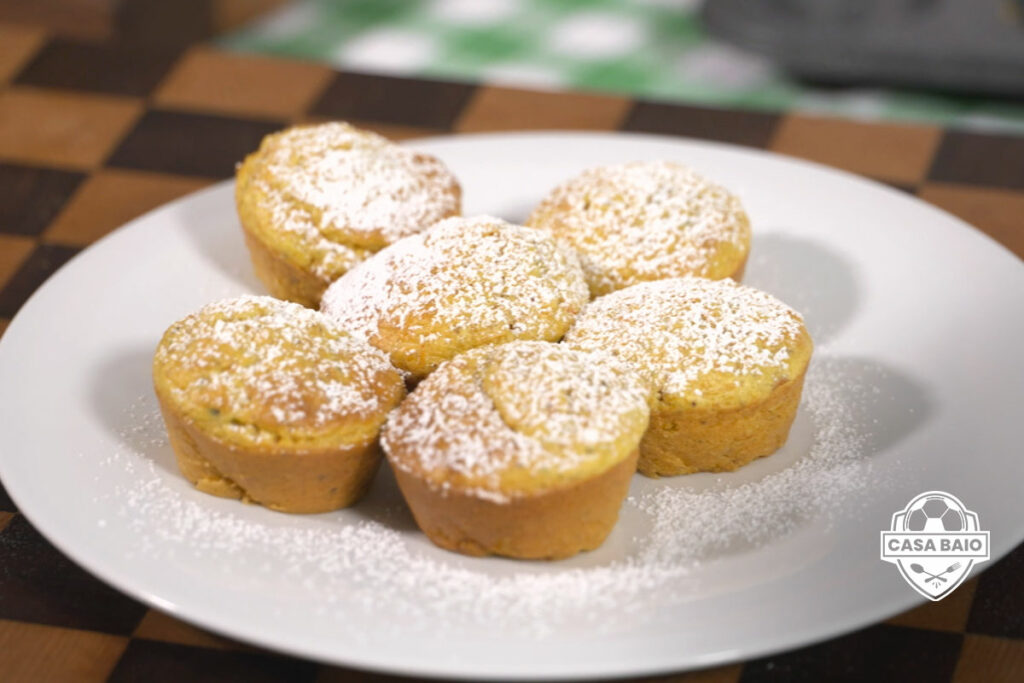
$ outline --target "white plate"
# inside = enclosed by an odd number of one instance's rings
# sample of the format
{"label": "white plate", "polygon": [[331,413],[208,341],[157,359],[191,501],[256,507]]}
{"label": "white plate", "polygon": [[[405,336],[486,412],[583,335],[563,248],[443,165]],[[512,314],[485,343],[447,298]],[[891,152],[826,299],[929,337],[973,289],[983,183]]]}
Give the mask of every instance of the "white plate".
{"label": "white plate", "polygon": [[[471,136],[418,141],[415,146],[441,156],[464,182],[467,213],[485,212],[519,220],[552,185],[589,165],[637,159],[673,159],[688,163],[739,192],[752,217],[756,236],[747,279],[803,311],[818,345],[802,411],[784,451],[733,474],[652,481],[638,476],[615,533],[601,550],[554,565],[464,558],[435,549],[413,528],[385,469],[367,500],[351,510],[309,517],[288,516],[196,493],[177,474],[150,394],[150,352],[167,324],[213,299],[262,289],[251,274],[227,184],[218,185],[152,212],[97,243],[42,286],[12,322],[0,346],[0,471],[9,494],[37,528],[62,551],[109,584],[177,617],[258,645],[339,664],[415,674],[515,678],[638,674],[718,664],[806,644],[882,619],[920,601],[892,567],[878,560],[879,532],[913,495],[929,489],[949,490],[978,512],[983,527],[991,530],[993,561],[1024,538],[1024,463],[1017,438],[1024,395],[1024,268],[1012,255],[964,223],[899,192],[813,164],[716,144],[635,135],[546,133]],[[657,520],[647,513],[659,499]]]}

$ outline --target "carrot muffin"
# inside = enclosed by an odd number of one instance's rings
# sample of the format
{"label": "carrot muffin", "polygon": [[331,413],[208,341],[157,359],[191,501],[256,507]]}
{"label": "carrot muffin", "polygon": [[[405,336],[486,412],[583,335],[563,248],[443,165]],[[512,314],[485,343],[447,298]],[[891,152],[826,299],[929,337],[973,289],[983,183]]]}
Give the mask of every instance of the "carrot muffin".
{"label": "carrot muffin", "polygon": [[639,471],[649,476],[675,475],[701,471],[730,471],[777,450],[786,440],[799,403],[804,377],[812,352],[812,342],[800,315],[767,293],[726,280],[714,281],[701,278],[678,278],[639,284],[599,298],[588,305],[566,336],[565,343],[572,348],[589,351],[605,350],[634,366],[650,389],[651,425],[641,444]]}
{"label": "carrot muffin", "polygon": [[311,513],[328,511],[354,503],[366,490],[380,462],[379,431],[388,413],[406,394],[401,376],[383,353],[356,338],[318,312],[273,298],[248,296],[210,304],[169,327],[159,344],[153,362],[154,386],[181,472],[196,488],[210,494],[257,503],[282,512]]}
{"label": "carrot muffin", "polygon": [[426,231],[391,245],[335,282],[323,296],[322,310],[342,326],[357,333],[390,355],[392,362],[416,380],[426,376],[442,362],[475,347],[517,340],[559,341],[589,298],[577,256],[546,232],[530,229],[487,216],[448,218]]}
{"label": "carrot muffin", "polygon": [[636,467],[637,447],[649,421],[645,389],[635,373],[608,355],[579,352],[560,344],[521,341],[475,349],[444,364],[418,386],[387,422],[381,440],[402,492],[420,528],[438,546],[470,555],[494,554],[517,558],[556,559],[598,547],[612,530]]}
{"label": "carrot muffin", "polygon": [[542,228],[565,240],[578,251],[592,296],[596,297],[640,282],[691,275],[714,279],[741,278],[750,248],[750,224],[738,198],[724,188],[709,181],[685,166],[669,161],[631,163],[593,168],[554,189],[533,212],[527,222],[528,226]]}
{"label": "carrot muffin", "polygon": [[324,289],[335,279],[388,244],[419,231],[448,216],[460,214],[461,188],[449,170],[435,157],[398,146],[376,134],[340,122],[294,127],[265,137],[258,151],[250,154],[238,168],[236,176],[236,204],[256,274],[274,296],[316,308]]}

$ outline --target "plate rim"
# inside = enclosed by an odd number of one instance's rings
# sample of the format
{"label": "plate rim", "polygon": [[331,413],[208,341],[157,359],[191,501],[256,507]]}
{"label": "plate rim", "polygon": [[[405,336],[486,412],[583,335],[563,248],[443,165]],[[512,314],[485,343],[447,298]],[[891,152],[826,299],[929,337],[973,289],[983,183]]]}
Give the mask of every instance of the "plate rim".
{"label": "plate rim", "polygon": [[[538,678],[568,680],[593,676],[622,677],[686,671],[752,659],[819,643],[881,621],[927,601],[913,591],[907,591],[906,599],[889,605],[883,612],[864,608],[845,620],[824,629],[810,629],[815,635],[776,637],[756,647],[745,647],[741,655],[729,650],[712,652],[689,660],[688,664],[668,663],[646,667],[633,662],[610,671],[607,663],[592,671],[578,665],[571,671],[539,671],[534,673],[486,671],[461,669],[447,660],[426,667],[389,664],[378,657],[364,657],[357,648],[342,657],[331,657],[320,651],[272,642],[272,636],[239,632],[217,620],[213,613],[206,617],[183,612],[180,605],[168,603],[155,592],[133,585],[131,579],[96,568],[94,561],[81,559],[71,543],[60,537],[60,531],[37,523],[33,502],[26,509],[21,490],[7,486],[2,466],[5,459],[0,454],[0,478],[16,508],[44,538],[75,564],[89,572],[92,576],[148,606],[200,627],[239,641],[317,661],[372,671],[438,678],[529,680]],[[754,156],[782,162],[839,177],[846,182],[852,181],[876,191],[881,190],[902,201],[911,203],[955,224],[1019,263],[1020,258],[997,240],[954,214],[879,181],[821,163],[768,150],[729,143],[678,136],[633,132],[544,130],[540,131],[510,131],[441,135],[403,140],[400,144],[413,147],[428,144],[462,143],[473,140],[577,138],[632,139],[658,143],[691,145],[742,156]],[[174,209],[208,194],[225,193],[235,180],[227,178],[158,206],[116,228],[83,249],[48,277],[23,303],[12,319],[0,344],[0,360],[4,357],[10,330],[19,329],[24,314],[53,282],[79,266],[86,254],[104,248],[106,244],[141,223],[149,222],[155,214]],[[976,577],[993,566],[1024,539],[1023,528],[1020,537],[972,575]]]}

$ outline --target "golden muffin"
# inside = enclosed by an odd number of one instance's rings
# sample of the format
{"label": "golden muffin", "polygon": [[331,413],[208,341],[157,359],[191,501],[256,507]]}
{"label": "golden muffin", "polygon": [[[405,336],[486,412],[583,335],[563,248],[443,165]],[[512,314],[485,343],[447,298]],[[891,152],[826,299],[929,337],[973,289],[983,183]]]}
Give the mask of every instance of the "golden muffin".
{"label": "golden muffin", "polygon": [[475,347],[517,340],[559,341],[589,298],[577,256],[546,232],[530,229],[487,216],[449,218],[417,235],[410,236],[386,248],[333,283],[323,297],[322,311],[347,329],[357,333],[390,355],[392,362],[415,381],[429,374],[441,363]]}
{"label": "golden muffin", "polygon": [[651,423],[640,449],[639,470],[650,477],[706,471],[730,471],[777,450],[785,443],[800,400],[804,376],[814,347],[800,315],[767,293],[726,280],[713,281],[701,278],[678,278],[638,284],[597,299],[587,306],[565,338],[568,347],[588,351],[604,350],[633,365],[650,389]]}
{"label": "golden muffin", "polygon": [[561,344],[521,341],[475,349],[446,362],[417,387],[387,421],[381,440],[401,490],[420,528],[437,546],[469,555],[498,555],[528,559],[559,559],[600,546],[613,527],[636,465],[637,447],[649,421],[645,387],[631,369],[607,355],[574,351]]}
{"label": "golden muffin", "polygon": [[361,261],[392,242],[425,229],[442,218],[460,214],[461,190],[457,180],[438,158],[396,145],[376,134],[339,122],[295,127],[265,137],[258,151],[249,155],[236,171],[236,205],[256,274],[274,296],[316,308],[325,287]]}
{"label": "golden muffin", "polygon": [[329,511],[354,503],[366,490],[380,463],[379,431],[388,413],[405,395],[404,381],[383,353],[351,335],[318,312],[273,298],[248,296],[210,304],[170,326],[159,343],[153,361],[154,386],[181,472],[199,490],[218,496],[238,498],[284,512],[309,513]]}
{"label": "golden muffin", "polygon": [[730,278],[741,279],[750,248],[750,222],[738,198],[724,188],[707,180],[689,168],[674,162],[637,162],[593,168],[557,187],[535,208],[526,225],[548,230],[577,249],[593,298],[640,282],[692,275],[715,279]]}

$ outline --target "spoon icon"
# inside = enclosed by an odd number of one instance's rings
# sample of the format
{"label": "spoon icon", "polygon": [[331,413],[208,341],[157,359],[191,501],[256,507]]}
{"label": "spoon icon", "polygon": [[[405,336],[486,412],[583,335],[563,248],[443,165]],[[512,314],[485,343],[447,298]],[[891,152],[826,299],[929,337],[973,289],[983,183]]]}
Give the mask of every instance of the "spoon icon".
{"label": "spoon icon", "polygon": [[928,575],[926,576],[930,577],[926,580],[934,580],[937,582],[945,582],[948,580],[941,575],[954,570],[959,567],[959,563],[951,567],[944,572],[942,572],[938,575],[929,573],[918,563],[913,563],[909,566],[915,573]]}

